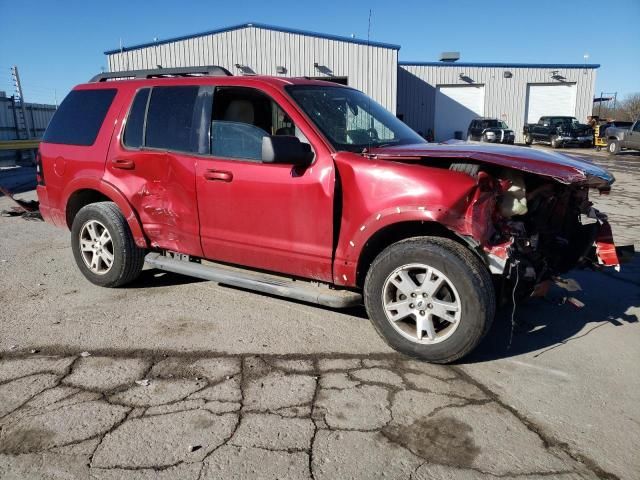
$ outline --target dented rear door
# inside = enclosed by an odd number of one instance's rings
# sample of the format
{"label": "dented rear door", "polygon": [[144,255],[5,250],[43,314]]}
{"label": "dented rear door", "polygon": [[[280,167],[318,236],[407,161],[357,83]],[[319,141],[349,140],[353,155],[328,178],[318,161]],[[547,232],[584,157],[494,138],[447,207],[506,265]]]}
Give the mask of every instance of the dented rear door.
{"label": "dented rear door", "polygon": [[105,180],[111,183],[125,194],[141,221],[144,232],[153,247],[175,251],[196,256],[203,256],[200,243],[195,184],[195,172],[199,139],[197,137],[199,116],[197,110],[201,107],[206,91],[197,86],[162,86],[138,90],[127,115],[127,119],[123,128],[111,145],[105,172]]}

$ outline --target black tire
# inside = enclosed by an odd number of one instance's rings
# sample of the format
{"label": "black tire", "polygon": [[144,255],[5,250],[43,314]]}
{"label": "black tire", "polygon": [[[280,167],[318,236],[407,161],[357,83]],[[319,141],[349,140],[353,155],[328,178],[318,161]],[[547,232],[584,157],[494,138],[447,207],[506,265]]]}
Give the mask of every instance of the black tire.
{"label": "black tire", "polygon": [[[464,357],[476,347],[489,330],[495,314],[496,302],[491,275],[475,254],[465,247],[452,240],[438,237],[414,237],[391,245],[378,255],[370,267],[365,280],[364,293],[365,305],[370,319],[375,328],[388,345],[401,353],[435,363],[449,363]],[[461,307],[461,316],[458,326],[449,337],[438,343],[428,344],[410,340],[397,331],[385,314],[382,296],[385,282],[391,273],[397,268],[412,263],[425,264],[437,269],[449,278],[459,294]]]}
{"label": "black tire", "polygon": [[451,164],[449,168],[450,170],[468,174],[470,176],[476,179],[480,170],[480,165],[472,163],[464,162],[456,162]]}
{"label": "black tire", "polygon": [[608,142],[607,150],[610,155],[616,155],[620,153],[621,149],[620,144],[618,140],[612,140]]}
{"label": "black tire", "polygon": [[555,149],[562,147],[557,138],[557,136],[553,136],[551,139],[551,147]]}
{"label": "black tire", "polygon": [[533,139],[531,135],[530,134],[526,134],[525,137],[525,144],[528,145],[532,145],[533,143]]}
{"label": "black tire", "polygon": [[[136,279],[139,275],[144,265],[145,249],[137,247],[127,222],[116,204],[112,202],[100,202],[87,205],[80,210],[74,219],[71,230],[71,244],[76,264],[85,277],[94,284],[105,287],[118,287],[126,284]],[[111,237],[113,256],[113,262],[110,269],[102,274],[94,273],[86,264],[83,258],[80,246],[80,234],[85,224],[92,220],[100,222],[106,229]]]}

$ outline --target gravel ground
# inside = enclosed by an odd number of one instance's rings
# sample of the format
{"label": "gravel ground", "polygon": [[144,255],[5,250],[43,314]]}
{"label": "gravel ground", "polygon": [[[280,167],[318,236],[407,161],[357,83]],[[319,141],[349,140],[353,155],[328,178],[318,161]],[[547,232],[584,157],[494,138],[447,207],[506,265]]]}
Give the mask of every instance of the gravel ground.
{"label": "gravel ground", "polygon": [[[131,287],[111,291],[90,285],[74,266],[67,232],[39,222],[0,216],[0,478],[197,479],[220,478],[412,478],[416,479],[477,478],[640,478],[640,376],[636,375],[640,352],[640,257],[618,273],[572,272],[543,300],[534,300],[519,308],[511,344],[511,310],[503,310],[486,340],[474,354],[456,366],[436,366],[409,360],[393,352],[379,339],[360,308],[344,312],[297,303],[148,269]],[[589,157],[610,169],[618,180],[611,195],[594,198],[598,207],[609,213],[618,243],[639,243],[640,156],[629,154],[611,159],[602,154]],[[579,310],[562,301],[570,295],[587,304]],[[0,209],[8,208],[8,200],[0,197]]]}

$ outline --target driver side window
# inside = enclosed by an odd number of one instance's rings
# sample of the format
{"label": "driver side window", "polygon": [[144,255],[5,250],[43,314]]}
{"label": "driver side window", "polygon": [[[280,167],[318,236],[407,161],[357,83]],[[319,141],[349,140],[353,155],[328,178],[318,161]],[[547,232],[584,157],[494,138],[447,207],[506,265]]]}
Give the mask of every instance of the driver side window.
{"label": "driver side window", "polygon": [[217,87],[214,93],[211,126],[210,152],[215,157],[232,158],[260,162],[262,158],[262,139],[267,136],[288,135],[297,136],[302,142],[309,143],[284,111],[270,98],[258,90],[242,87]]}

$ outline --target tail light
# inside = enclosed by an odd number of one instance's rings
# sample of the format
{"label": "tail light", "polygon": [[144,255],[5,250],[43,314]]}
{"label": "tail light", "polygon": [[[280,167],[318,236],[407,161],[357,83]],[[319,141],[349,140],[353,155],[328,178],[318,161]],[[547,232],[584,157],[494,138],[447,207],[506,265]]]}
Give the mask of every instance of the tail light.
{"label": "tail light", "polygon": [[42,161],[42,157],[39,150],[38,150],[36,154],[36,177],[37,185],[39,185],[44,186],[45,184],[44,174]]}

